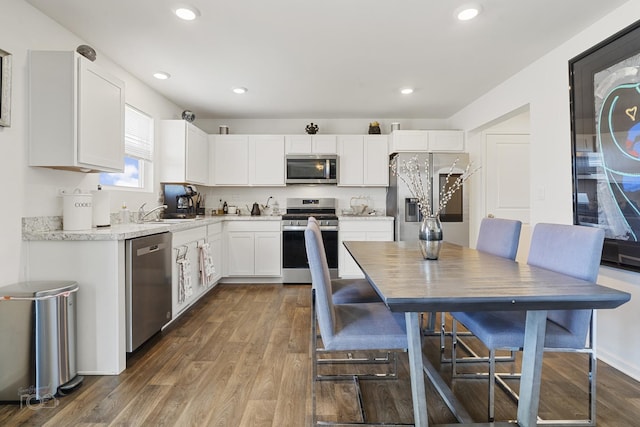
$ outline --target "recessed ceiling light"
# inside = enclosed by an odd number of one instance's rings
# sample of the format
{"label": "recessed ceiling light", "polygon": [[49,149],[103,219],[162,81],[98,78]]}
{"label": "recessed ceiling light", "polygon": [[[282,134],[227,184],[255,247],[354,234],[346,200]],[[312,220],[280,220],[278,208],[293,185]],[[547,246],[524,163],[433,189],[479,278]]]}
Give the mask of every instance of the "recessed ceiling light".
{"label": "recessed ceiling light", "polygon": [[181,6],[183,7],[176,8],[174,12],[179,18],[185,20],[189,21],[194,20],[199,16],[200,16],[200,12],[196,8],[189,6],[190,7],[185,6]]}
{"label": "recessed ceiling light", "polygon": [[400,91],[401,93],[405,95],[411,94],[415,91],[414,90],[413,88],[402,88]]}
{"label": "recessed ceiling light", "polygon": [[243,87],[236,87],[232,89],[234,93],[239,94],[243,94],[247,92],[248,90],[247,88]]}
{"label": "recessed ceiling light", "polygon": [[170,74],[166,72],[155,72],[153,75],[156,79],[163,80],[169,79],[170,78]]}
{"label": "recessed ceiling light", "polygon": [[458,20],[465,21],[470,20],[478,16],[482,9],[480,5],[474,4],[468,4],[460,7],[461,8],[456,9],[455,14]]}

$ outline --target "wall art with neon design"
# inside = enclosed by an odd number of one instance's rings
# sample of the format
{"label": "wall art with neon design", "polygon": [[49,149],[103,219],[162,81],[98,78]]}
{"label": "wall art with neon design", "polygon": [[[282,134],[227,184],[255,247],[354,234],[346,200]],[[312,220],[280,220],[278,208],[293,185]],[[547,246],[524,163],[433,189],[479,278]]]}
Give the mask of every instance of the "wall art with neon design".
{"label": "wall art with neon design", "polygon": [[640,271],[640,30],[638,22],[570,61],[572,132],[573,154],[574,204],[574,224],[603,228],[606,236],[602,259],[603,263],[611,266]]}

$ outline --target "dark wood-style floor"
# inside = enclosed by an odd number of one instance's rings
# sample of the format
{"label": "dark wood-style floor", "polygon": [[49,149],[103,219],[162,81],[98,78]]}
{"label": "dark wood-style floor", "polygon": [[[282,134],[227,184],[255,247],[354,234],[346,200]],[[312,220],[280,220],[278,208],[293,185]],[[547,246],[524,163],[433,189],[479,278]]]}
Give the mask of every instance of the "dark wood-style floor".
{"label": "dark wood-style floor", "polygon": [[[118,376],[89,376],[77,391],[39,408],[20,407],[16,404],[0,405],[0,426],[67,426],[147,425],[152,426],[308,426],[311,421],[310,308],[310,287],[306,285],[219,285],[176,322],[145,344],[128,359],[126,371]],[[555,416],[577,413],[586,416],[586,380],[583,374],[587,359],[564,354],[545,356],[541,414]],[[598,367],[598,426],[640,426],[640,384],[601,362]],[[369,421],[412,423],[412,406],[405,354],[400,354],[399,380],[385,381],[361,381]],[[358,421],[357,403],[351,382],[321,383],[318,389],[317,405],[319,417],[326,420]],[[458,380],[453,386],[454,392],[477,422],[485,421],[486,408],[486,382],[478,380]],[[428,385],[430,423],[453,423],[454,418]],[[498,390],[496,413],[499,419],[515,419],[516,406]],[[424,346],[426,354],[435,366],[440,366],[437,337],[426,337]],[[448,379],[449,365],[443,364],[440,371]]]}

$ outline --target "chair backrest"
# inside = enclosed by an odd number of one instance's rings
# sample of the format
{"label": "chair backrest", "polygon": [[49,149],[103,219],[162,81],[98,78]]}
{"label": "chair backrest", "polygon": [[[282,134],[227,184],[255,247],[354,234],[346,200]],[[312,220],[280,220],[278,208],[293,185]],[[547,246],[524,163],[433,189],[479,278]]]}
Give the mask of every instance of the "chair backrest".
{"label": "chair backrest", "polygon": [[[598,228],[582,226],[540,223],[535,226],[532,236],[530,250],[527,263],[536,266],[588,281],[595,282],[598,274],[604,238],[604,230]],[[556,310],[548,312],[547,318],[569,330],[576,338],[576,342],[584,345],[592,314],[592,310]]]}
{"label": "chair backrest", "polygon": [[483,218],[480,227],[476,248],[477,250],[513,260],[516,256],[517,252],[522,223],[521,221],[515,220],[496,218]]}
{"label": "chair backrest", "polygon": [[313,221],[309,221],[304,233],[305,237],[305,244],[312,280],[312,287],[316,293],[316,302],[317,318],[322,339],[326,343],[330,342],[334,334],[335,316],[331,288],[331,283],[330,274],[322,240],[321,232],[317,223]]}

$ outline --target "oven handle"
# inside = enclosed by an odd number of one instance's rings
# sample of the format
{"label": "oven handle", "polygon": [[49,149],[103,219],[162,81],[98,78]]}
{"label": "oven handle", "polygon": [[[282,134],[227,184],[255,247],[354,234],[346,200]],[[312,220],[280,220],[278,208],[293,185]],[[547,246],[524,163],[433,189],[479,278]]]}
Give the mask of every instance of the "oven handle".
{"label": "oven handle", "polygon": [[[302,231],[306,230],[307,226],[283,226],[282,230],[283,232],[292,231]],[[320,230],[323,231],[338,231],[338,226],[320,226]]]}

